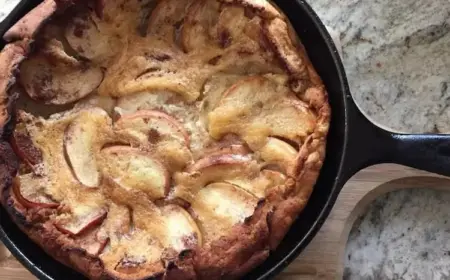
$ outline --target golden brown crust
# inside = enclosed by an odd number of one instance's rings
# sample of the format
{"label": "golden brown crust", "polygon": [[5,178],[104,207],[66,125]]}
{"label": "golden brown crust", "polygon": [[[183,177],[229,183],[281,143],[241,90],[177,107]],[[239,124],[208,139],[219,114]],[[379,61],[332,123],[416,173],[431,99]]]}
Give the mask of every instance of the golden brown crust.
{"label": "golden brown crust", "polygon": [[264,260],[262,257],[267,255],[269,250],[268,246],[269,228],[267,218],[269,208],[265,202],[261,200],[253,216],[247,219],[244,224],[235,226],[228,236],[216,240],[200,249],[195,256],[195,266],[199,279],[234,279],[248,272],[248,270],[258,265]]}
{"label": "golden brown crust", "polygon": [[29,47],[29,43],[28,39],[23,41],[19,41],[11,44],[6,45],[0,53],[0,126],[3,130],[9,118],[8,112],[11,98],[8,91],[15,82],[16,80],[15,75],[19,66],[20,62],[24,59],[26,54]]}
{"label": "golden brown crust", "polygon": [[[269,190],[265,199],[260,201],[253,215],[246,218],[244,222],[235,225],[226,236],[207,242],[197,249],[184,251],[163,261],[164,272],[151,277],[157,279],[233,279],[240,278],[267,258],[271,250],[275,250],[298,215],[304,208],[312,192],[325,156],[326,137],[330,119],[330,110],[325,89],[320,79],[306,55],[302,46],[291,42],[288,33],[288,26],[278,11],[266,1],[252,0],[219,0],[224,3],[240,5],[249,8],[264,19],[264,32],[266,39],[290,74],[292,90],[305,102],[317,111],[317,121],[314,132],[302,143],[295,162],[287,173],[292,177],[283,184]],[[41,246],[48,254],[92,279],[120,279],[107,272],[101,259],[80,248],[76,240],[60,231],[49,217],[62,209],[28,209],[21,205],[12,191],[12,180],[18,169],[18,159],[7,142],[0,140],[0,178],[2,182],[1,202],[21,229],[35,242]],[[30,44],[39,29],[55,12],[63,10],[70,2],[64,1],[46,0],[6,32],[5,39],[9,41],[19,40],[6,46],[0,54],[0,83],[1,109],[0,124],[3,140],[5,136],[6,125],[9,119],[10,94],[8,91],[15,81],[16,70],[22,60],[27,56]],[[102,15],[105,2],[97,1],[97,15]]]}
{"label": "golden brown crust", "polygon": [[281,17],[281,15],[274,7],[269,1],[265,0],[218,0],[223,3],[240,5],[250,9],[254,12],[260,15],[264,18],[268,19],[272,19],[277,17]]}

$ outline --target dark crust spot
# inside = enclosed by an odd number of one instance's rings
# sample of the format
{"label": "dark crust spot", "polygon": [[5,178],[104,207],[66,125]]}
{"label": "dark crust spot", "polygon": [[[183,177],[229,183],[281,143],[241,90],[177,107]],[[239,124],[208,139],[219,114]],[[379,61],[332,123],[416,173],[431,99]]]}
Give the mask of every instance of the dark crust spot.
{"label": "dark crust spot", "polygon": [[244,14],[247,18],[252,19],[256,16],[256,15],[255,11],[247,7],[244,10]]}
{"label": "dark crust spot", "polygon": [[138,79],[143,76],[150,73],[159,71],[162,70],[158,67],[153,67],[146,69],[136,76],[136,79]]}
{"label": "dark crust spot", "polygon": [[222,30],[219,35],[219,43],[222,48],[226,48],[231,44],[232,40],[232,39],[231,35],[229,31],[225,29],[226,30]]}
{"label": "dark crust spot", "polygon": [[103,12],[105,5],[106,0],[96,0],[95,3],[95,12],[98,17],[101,18],[103,17]]}
{"label": "dark crust spot", "polygon": [[253,54],[254,53],[248,50],[240,49],[242,50],[239,50],[237,51],[238,55],[243,56],[248,56]]}
{"label": "dark crust spot", "polygon": [[181,251],[179,254],[179,259],[181,260],[185,260],[183,259],[189,258],[193,256],[193,250],[189,249],[188,249]]}
{"label": "dark crust spot", "polygon": [[74,36],[79,38],[83,37],[85,26],[83,25],[84,24],[76,23],[74,28],[73,33]]}
{"label": "dark crust spot", "polygon": [[214,66],[217,65],[217,64],[222,57],[222,55],[218,55],[210,59],[207,63]]}
{"label": "dark crust spot", "polygon": [[193,234],[183,236],[181,242],[182,240],[183,245],[187,248],[195,248],[196,245],[197,247],[198,241],[198,237],[196,232],[192,233]]}
{"label": "dark crust spot", "polygon": [[151,144],[155,144],[159,142],[161,140],[161,136],[159,132],[156,129],[152,128],[151,128],[148,134],[148,140]]}
{"label": "dark crust spot", "polygon": [[300,145],[299,143],[287,138],[280,136],[270,136],[272,137],[282,141],[288,144],[294,148],[298,151],[300,149]]}
{"label": "dark crust spot", "polygon": [[148,54],[148,58],[149,57],[162,62],[167,61],[172,59],[172,58],[169,54],[161,53],[151,53],[153,54]]}

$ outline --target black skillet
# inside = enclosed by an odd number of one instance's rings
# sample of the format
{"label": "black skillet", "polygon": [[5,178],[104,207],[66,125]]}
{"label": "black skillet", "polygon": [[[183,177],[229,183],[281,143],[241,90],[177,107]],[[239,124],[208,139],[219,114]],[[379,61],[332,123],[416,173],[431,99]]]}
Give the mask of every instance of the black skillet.
{"label": "black skillet", "polygon": [[[328,139],[326,159],[313,193],[307,206],[294,224],[277,250],[273,252],[267,261],[247,275],[244,279],[265,279],[273,277],[295,259],[315,235],[327,217],[344,183],[359,170],[373,164],[382,163],[397,163],[440,174],[450,176],[450,136],[440,135],[412,135],[398,134],[386,131],[371,123],[358,109],[351,96],[342,63],[332,40],[321,21],[308,4],[301,0],[273,0],[289,18],[305,46],[314,66],[323,80],[329,93],[329,99],[332,109],[332,121]],[[23,233],[16,226],[10,219],[4,209],[0,207],[0,238],[16,258],[38,278],[47,280],[58,279],[77,280],[86,278],[61,264],[46,254]],[[34,0],[22,1],[0,28],[0,35],[40,1]]]}

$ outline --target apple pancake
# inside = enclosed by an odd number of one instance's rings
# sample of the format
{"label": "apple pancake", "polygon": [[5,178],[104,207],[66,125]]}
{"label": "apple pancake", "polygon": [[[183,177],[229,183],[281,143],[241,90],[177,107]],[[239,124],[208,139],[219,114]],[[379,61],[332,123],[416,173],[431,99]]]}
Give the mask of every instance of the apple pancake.
{"label": "apple pancake", "polygon": [[1,159],[0,174],[2,178],[1,201],[19,227],[50,255],[91,279],[238,279],[264,261],[277,246],[307,203],[323,163],[330,116],[326,90],[287,18],[274,4],[263,0],[83,0],[67,1],[45,0],[8,31],[4,38],[9,42],[0,54],[1,133],[0,152]]}

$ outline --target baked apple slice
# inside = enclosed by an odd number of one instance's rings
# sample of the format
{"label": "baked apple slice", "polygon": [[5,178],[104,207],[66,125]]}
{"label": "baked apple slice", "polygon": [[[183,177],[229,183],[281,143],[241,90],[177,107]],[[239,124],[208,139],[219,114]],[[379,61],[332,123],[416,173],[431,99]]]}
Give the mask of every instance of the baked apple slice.
{"label": "baked apple slice", "polygon": [[11,138],[11,146],[16,154],[20,159],[31,167],[42,162],[43,159],[41,150],[36,147],[24,123],[18,122]]}
{"label": "baked apple slice", "polygon": [[185,1],[173,0],[161,0],[152,12],[149,21],[148,30],[148,34],[161,38],[170,42],[176,42],[176,35],[178,31],[177,29],[181,26],[183,19],[185,16],[187,8],[191,5],[192,0]]}
{"label": "baked apple slice", "polygon": [[267,143],[259,150],[261,158],[268,164],[275,164],[281,167],[284,172],[287,172],[288,168],[293,165],[298,153],[298,152],[294,147],[287,143],[279,139],[272,137],[267,137]]}
{"label": "baked apple slice", "polygon": [[107,211],[102,207],[94,205],[89,205],[81,204],[73,207],[72,213],[68,214],[57,221],[54,225],[62,232],[74,236],[78,236],[95,227],[101,224],[107,215]]}
{"label": "baked apple slice", "polygon": [[[179,172],[174,174],[175,186],[172,195],[176,198],[180,198],[190,202],[192,202],[197,192],[206,185],[211,182],[224,181],[228,179],[234,179],[241,178],[245,180],[256,177],[259,173],[259,166],[249,155],[235,154],[220,154],[203,158],[187,168],[185,172]],[[250,184],[246,186],[251,186]]]}
{"label": "baked apple slice", "polygon": [[100,255],[108,244],[109,240],[108,238],[102,238],[98,235],[101,229],[102,228],[96,228],[92,230],[91,230],[75,239],[75,242],[78,242],[79,246],[86,251],[89,255],[96,256]]}
{"label": "baked apple slice", "polygon": [[170,186],[170,175],[167,170],[161,162],[148,153],[132,147],[124,146],[113,146],[101,150],[102,158],[102,170],[105,175],[111,177],[111,179],[125,189],[142,191],[152,200],[163,198],[168,193]]}
{"label": "baked apple slice", "polygon": [[162,215],[166,225],[166,231],[163,238],[165,239],[166,248],[170,248],[174,250],[179,253],[187,249],[194,249],[198,246],[202,246],[202,235],[196,223],[189,213],[181,207],[177,205],[166,205],[161,208]]}
{"label": "baked apple slice", "polygon": [[272,19],[278,17],[282,16],[281,15],[277,10],[269,1],[253,0],[219,0],[220,2],[228,4],[239,5],[246,7],[250,9],[258,12],[258,14],[264,18],[268,19]]}
{"label": "baked apple slice", "polygon": [[220,4],[216,1],[208,1],[202,0],[200,1],[196,1],[189,7],[181,32],[181,43],[185,52],[191,52],[195,50],[200,51],[205,50],[210,44],[209,42],[212,38],[212,28],[217,20],[219,13]]}
{"label": "baked apple slice", "polygon": [[161,259],[161,255],[163,251],[163,247],[161,243],[150,234],[148,231],[136,230],[126,237],[121,239],[119,244],[101,255],[101,258],[105,267],[105,271],[111,278],[116,279],[134,280],[137,279],[157,279],[163,275],[164,269]]}
{"label": "baked apple slice", "polygon": [[116,100],[108,96],[92,95],[90,95],[85,98],[84,98],[75,104],[74,109],[77,110],[82,110],[94,108],[100,108],[102,109],[110,115],[112,115],[117,102],[116,101]]}
{"label": "baked apple slice", "polygon": [[161,159],[167,168],[171,171],[181,170],[192,160],[192,156],[189,150],[190,141],[188,133],[178,121],[172,117],[164,113],[157,111],[150,111],[142,110],[130,115],[124,115],[116,122],[114,127],[116,134],[120,136],[123,140],[138,145],[149,146],[156,156]]}
{"label": "baked apple slice", "polygon": [[117,107],[123,110],[124,114],[131,114],[141,110],[152,110],[161,109],[160,104],[165,104],[180,107],[180,111],[185,109],[185,103],[180,95],[176,93],[165,90],[161,90],[159,91],[143,92],[127,96],[122,97],[117,100]]}
{"label": "baked apple slice", "polygon": [[[147,56],[132,55],[131,53],[127,54],[120,65],[115,69],[108,68],[109,74],[99,88],[99,94],[120,97],[146,92],[163,91],[168,91],[176,93],[182,97],[186,103],[192,103],[197,100],[200,95],[201,90],[205,81],[210,74],[210,70],[201,67],[204,65],[197,62],[189,62],[179,58],[184,54],[179,54],[178,51],[173,51],[175,55],[170,55],[171,59],[160,61],[151,54]],[[169,46],[163,46],[164,50],[170,48]],[[125,71],[122,69],[130,69],[134,70]],[[189,79],[185,78],[189,75]]]}
{"label": "baked apple slice", "polygon": [[53,39],[47,43],[43,50],[37,53],[33,54],[21,64],[20,73],[21,71],[20,79],[21,83],[31,98],[48,104],[61,105],[71,103],[80,99],[86,96],[95,90],[101,84],[103,77],[103,71],[98,67],[79,61],[65,53],[63,48],[62,43]]}
{"label": "baked apple slice", "polygon": [[126,136],[131,138],[139,143],[145,143],[149,142],[153,144],[169,139],[172,139],[181,143],[184,145],[189,146],[189,135],[181,124],[174,118],[162,112],[147,110],[141,110],[133,114],[123,116],[113,125],[117,134]]}
{"label": "baked apple slice", "polygon": [[245,26],[247,25],[250,19],[245,16],[245,10],[242,6],[232,5],[224,5],[222,9],[218,18],[216,31],[217,35],[218,43],[221,47],[226,48],[240,39],[244,33]]}
{"label": "baked apple slice", "polygon": [[117,54],[123,45],[120,41],[119,37],[113,35],[113,26],[108,26],[108,24],[100,19],[92,12],[80,17],[72,17],[65,28],[65,37],[71,48],[77,52],[81,56],[95,62],[102,63],[106,62]]}
{"label": "baked apple slice", "polygon": [[76,178],[86,187],[97,187],[100,182],[100,175],[97,164],[96,153],[99,152],[105,141],[108,140],[111,134],[112,121],[106,112],[99,108],[94,108],[82,111],[79,114],[66,129],[64,133],[64,150],[66,158]]}
{"label": "baked apple slice", "polygon": [[139,196],[129,201],[131,211],[130,214],[133,226],[131,231],[123,238],[117,239],[117,243],[111,243],[111,249],[104,253],[101,257],[105,264],[106,269],[108,273],[119,279],[147,279],[162,274],[164,270],[161,259],[164,248],[166,226],[165,221],[159,208],[145,197]]}
{"label": "baked apple slice", "polygon": [[196,218],[203,233],[204,242],[209,242],[224,235],[235,225],[244,222],[246,218],[252,216],[258,203],[258,198],[246,191],[232,184],[219,182],[210,184],[200,190],[196,195],[191,205],[191,208]]}
{"label": "baked apple slice", "polygon": [[286,138],[299,143],[314,130],[316,119],[313,112],[309,109],[307,105],[291,96],[288,88],[284,85],[277,83],[274,79],[262,76],[256,76],[239,81],[226,92],[217,108],[209,114],[209,131],[212,137],[218,139],[224,135],[230,133],[234,133],[241,136],[249,145],[254,150],[259,150],[265,143],[267,137],[274,135]]}
{"label": "baked apple slice", "polygon": [[271,188],[272,187],[284,184],[288,178],[287,176],[280,172],[275,170],[265,169],[261,171],[261,174],[272,182]]}
{"label": "baked apple slice", "polygon": [[207,124],[207,117],[208,113],[215,109],[218,104],[219,104],[224,92],[234,84],[243,77],[239,75],[227,74],[221,74],[219,75],[214,75],[205,83],[203,92],[204,98],[201,107],[201,113],[200,111],[201,118],[204,124]]}
{"label": "baked apple slice", "polygon": [[101,245],[109,243],[111,249],[114,249],[119,243],[122,238],[126,236],[130,232],[131,228],[131,224],[130,211],[128,207],[120,205],[114,203],[110,203],[107,216],[101,226],[95,234],[95,241],[93,245],[91,245],[95,248],[95,244],[96,242],[101,249]]}
{"label": "baked apple slice", "polygon": [[13,182],[13,191],[20,203],[24,206],[28,208],[55,208],[59,206],[59,203],[52,199],[45,191],[46,188],[50,183],[47,177],[41,177],[30,173],[30,174],[21,175],[15,178]]}
{"label": "baked apple slice", "polygon": [[188,168],[187,171],[191,172],[195,172],[204,173],[207,169],[212,168],[228,166],[235,165],[241,165],[248,164],[252,161],[251,157],[247,155],[237,154],[224,154],[216,156],[215,155],[206,157],[199,160]]}
{"label": "baked apple slice", "polygon": [[242,144],[238,143],[240,144],[234,144],[223,146],[219,144],[216,146],[212,148],[208,149],[205,150],[205,154],[209,154],[209,157],[215,156],[216,157],[222,155],[232,154],[237,155],[243,155],[243,156],[247,155],[251,152],[246,145]]}

